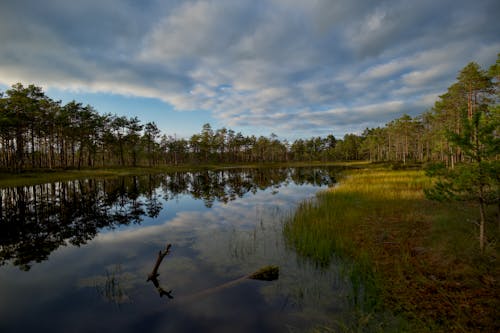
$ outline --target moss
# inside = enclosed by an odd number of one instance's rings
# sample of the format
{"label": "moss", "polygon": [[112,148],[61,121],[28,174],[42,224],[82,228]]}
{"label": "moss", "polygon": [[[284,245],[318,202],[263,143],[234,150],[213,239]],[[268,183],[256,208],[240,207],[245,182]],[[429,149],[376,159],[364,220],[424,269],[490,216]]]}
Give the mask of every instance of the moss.
{"label": "moss", "polygon": [[279,277],[279,267],[277,266],[266,266],[261,268],[257,271],[252,274],[248,277],[250,279],[266,281],[273,281],[278,279]]}

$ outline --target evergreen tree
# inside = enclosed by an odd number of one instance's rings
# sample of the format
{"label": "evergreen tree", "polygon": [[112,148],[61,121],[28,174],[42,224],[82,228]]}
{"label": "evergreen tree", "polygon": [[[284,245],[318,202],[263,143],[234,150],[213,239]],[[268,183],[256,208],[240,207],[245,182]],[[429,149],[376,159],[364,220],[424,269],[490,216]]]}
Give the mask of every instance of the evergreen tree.
{"label": "evergreen tree", "polygon": [[500,151],[500,139],[498,135],[500,127],[498,108],[490,108],[486,102],[491,91],[491,79],[486,76],[485,72],[474,65],[469,64],[460,72],[458,84],[462,87],[467,100],[462,106],[467,112],[467,116],[461,119],[461,132],[448,131],[447,136],[452,146],[461,151],[465,160],[454,168],[430,168],[427,174],[437,177],[437,183],[425,193],[429,198],[439,200],[456,200],[471,201],[477,203],[479,210],[479,242],[481,251],[484,250],[486,239],[485,231],[486,225],[486,204],[499,204],[499,183],[500,165],[498,158]]}

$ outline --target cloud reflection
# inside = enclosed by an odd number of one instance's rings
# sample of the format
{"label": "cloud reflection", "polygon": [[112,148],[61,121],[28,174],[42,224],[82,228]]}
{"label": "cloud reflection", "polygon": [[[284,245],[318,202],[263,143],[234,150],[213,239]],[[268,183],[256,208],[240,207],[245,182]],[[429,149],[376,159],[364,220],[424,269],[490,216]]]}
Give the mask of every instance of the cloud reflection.
{"label": "cloud reflection", "polygon": [[[302,200],[312,196],[320,189],[312,184],[297,185],[290,183],[249,193],[232,201],[214,201],[212,206],[190,211],[186,202],[179,206],[169,205],[173,212],[161,222],[121,228],[98,234],[94,239],[78,247],[61,247],[54,251],[49,260],[33,266],[29,272],[22,272],[10,266],[4,266],[0,271],[0,309],[5,309],[6,328],[22,331],[34,328],[21,320],[24,312],[37,313],[35,320],[41,330],[49,328],[40,323],[41,317],[51,322],[51,331],[66,331],[72,324],[70,318],[78,318],[79,329],[87,331],[117,329],[124,332],[141,329],[150,332],[167,330],[182,331],[218,331],[239,325],[243,331],[274,331],[282,329],[282,322],[275,319],[280,316],[299,325],[303,307],[308,307],[319,313],[324,310],[316,308],[332,299],[330,292],[318,292],[324,288],[345,288],[338,283],[331,283],[336,275],[335,270],[319,276],[312,266],[299,263],[294,253],[287,250],[282,237],[281,220]],[[261,267],[270,264],[280,266],[280,280],[272,282],[249,281],[190,303],[175,302],[185,296],[210,288],[255,271]],[[173,300],[162,299],[146,279],[154,264],[159,250],[164,248],[166,243],[172,243],[171,253],[165,257],[158,271],[162,287],[173,290]],[[30,299],[36,291],[37,300]]]}

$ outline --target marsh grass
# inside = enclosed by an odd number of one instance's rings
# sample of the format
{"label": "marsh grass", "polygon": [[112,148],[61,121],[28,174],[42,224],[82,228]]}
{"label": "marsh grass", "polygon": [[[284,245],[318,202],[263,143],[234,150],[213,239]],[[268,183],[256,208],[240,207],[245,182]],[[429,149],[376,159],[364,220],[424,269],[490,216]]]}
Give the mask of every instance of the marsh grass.
{"label": "marsh grass", "polygon": [[364,314],[369,317],[383,308],[406,318],[409,322],[404,331],[440,331],[447,332],[498,331],[499,298],[498,229],[492,220],[488,226],[490,237],[486,253],[480,253],[476,234],[477,208],[461,203],[436,203],[426,199],[423,190],[431,185],[431,180],[420,170],[389,170],[381,168],[348,171],[339,181],[340,185],[318,194],[314,200],[304,202],[285,225],[284,232],[289,245],[301,255],[310,259],[320,266],[328,266],[333,256],[353,261],[346,273],[352,281],[354,298]]}

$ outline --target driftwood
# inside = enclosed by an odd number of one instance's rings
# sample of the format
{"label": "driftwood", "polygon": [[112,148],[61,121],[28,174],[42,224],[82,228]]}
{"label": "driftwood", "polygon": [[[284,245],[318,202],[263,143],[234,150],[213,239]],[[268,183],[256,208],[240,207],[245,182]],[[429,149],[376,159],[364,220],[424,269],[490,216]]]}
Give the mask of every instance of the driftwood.
{"label": "driftwood", "polygon": [[172,294],[172,290],[167,291],[163,288],[160,286],[158,278],[159,276],[158,269],[164,257],[170,252],[171,244],[167,244],[165,251],[163,253],[160,249],[156,262],[152,271],[148,276],[147,281],[151,281],[159,293],[160,297],[166,296],[170,299],[174,298],[173,297]]}
{"label": "driftwood", "polygon": [[[246,275],[237,279],[230,281],[218,286],[204,290],[200,292],[186,296],[181,299],[182,302],[187,302],[192,301],[201,297],[209,295],[225,289],[236,285],[248,279],[267,281],[273,281],[279,278],[279,266],[264,266],[252,274]],[[157,259],[152,271],[148,276],[147,281],[151,281],[159,293],[160,297],[166,296],[170,299],[173,299],[172,290],[167,291],[161,287],[158,279],[159,275],[158,270],[164,257],[170,253],[171,244],[167,244],[165,251],[159,251]]]}
{"label": "driftwood", "polygon": [[214,287],[186,296],[181,299],[182,302],[190,302],[198,299],[218,292],[228,288],[232,287],[249,279],[265,281],[273,281],[279,278],[279,266],[266,266],[261,268],[255,272],[251,274],[243,276],[234,280],[227,282],[218,286]]}

